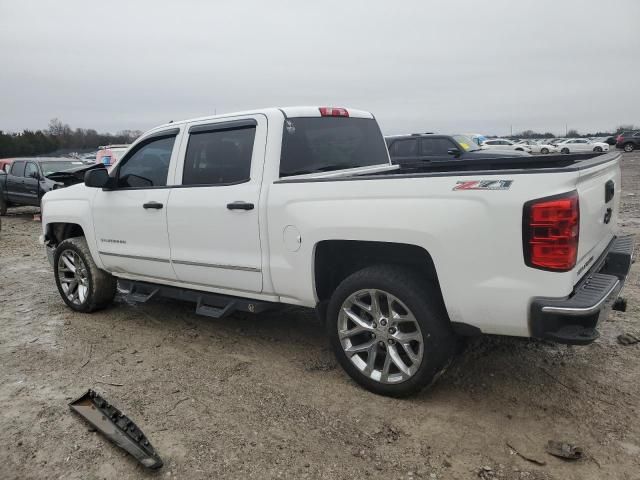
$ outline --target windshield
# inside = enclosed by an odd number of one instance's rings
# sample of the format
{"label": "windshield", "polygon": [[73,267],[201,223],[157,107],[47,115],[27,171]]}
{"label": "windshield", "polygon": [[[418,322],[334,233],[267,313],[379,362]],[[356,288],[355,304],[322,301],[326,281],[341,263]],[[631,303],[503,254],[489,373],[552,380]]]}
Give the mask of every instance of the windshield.
{"label": "windshield", "polygon": [[388,149],[375,119],[334,117],[301,117],[285,119],[280,166],[280,176],[282,177],[351,168],[389,164]]}
{"label": "windshield", "polygon": [[87,164],[81,161],[53,161],[49,162],[41,162],[40,164],[44,177],[52,173],[65,171],[66,170],[73,169]]}
{"label": "windshield", "polygon": [[463,135],[453,135],[454,140],[466,151],[472,151],[481,150],[478,146],[470,137]]}

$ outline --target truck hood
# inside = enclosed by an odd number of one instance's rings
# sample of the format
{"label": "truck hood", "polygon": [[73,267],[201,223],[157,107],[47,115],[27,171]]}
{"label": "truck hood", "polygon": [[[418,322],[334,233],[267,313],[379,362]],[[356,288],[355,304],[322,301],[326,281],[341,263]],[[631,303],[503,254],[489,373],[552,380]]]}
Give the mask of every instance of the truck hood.
{"label": "truck hood", "polygon": [[87,171],[98,168],[104,168],[103,164],[92,164],[88,165],[85,165],[57,172],[53,172],[45,177],[53,181],[62,183],[66,186],[84,182],[84,175]]}

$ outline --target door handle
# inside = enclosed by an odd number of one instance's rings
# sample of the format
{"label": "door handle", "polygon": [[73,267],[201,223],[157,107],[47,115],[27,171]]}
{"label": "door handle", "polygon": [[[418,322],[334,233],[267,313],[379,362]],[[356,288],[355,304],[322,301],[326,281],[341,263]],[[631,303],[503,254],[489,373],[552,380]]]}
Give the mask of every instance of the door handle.
{"label": "door handle", "polygon": [[230,210],[250,210],[254,209],[254,205],[255,204],[242,201],[234,201],[236,202],[228,203],[226,207]]}
{"label": "door handle", "polygon": [[158,202],[153,201],[143,204],[143,208],[148,209],[161,209],[163,208],[163,204]]}

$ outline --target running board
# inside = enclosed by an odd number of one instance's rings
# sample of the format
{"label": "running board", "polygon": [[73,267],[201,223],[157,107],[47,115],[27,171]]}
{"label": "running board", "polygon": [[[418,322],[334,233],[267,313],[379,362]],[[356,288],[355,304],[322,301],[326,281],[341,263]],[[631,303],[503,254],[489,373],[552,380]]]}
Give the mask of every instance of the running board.
{"label": "running board", "polygon": [[162,467],[163,462],[147,438],[134,422],[90,388],[86,393],[69,404],[70,408],[86,420],[99,431],[118,446],[131,454],[146,467],[156,469]]}
{"label": "running board", "polygon": [[168,298],[196,303],[196,314],[218,319],[224,318],[238,311],[254,313],[261,313],[273,307],[274,303],[229,296],[175,287],[121,279],[118,281],[120,289],[125,290],[125,301],[135,303],[145,303],[154,298],[159,297]]}

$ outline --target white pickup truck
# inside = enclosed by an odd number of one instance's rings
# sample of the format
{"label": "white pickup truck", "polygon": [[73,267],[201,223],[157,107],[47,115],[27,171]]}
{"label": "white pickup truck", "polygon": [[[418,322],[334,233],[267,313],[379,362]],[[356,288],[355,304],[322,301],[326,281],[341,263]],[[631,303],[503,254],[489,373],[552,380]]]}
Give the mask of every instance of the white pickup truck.
{"label": "white pickup truck", "polygon": [[85,183],[47,193],[42,201],[43,238],[62,299],[75,311],[90,312],[108,305],[115,296],[117,279],[132,300],[144,302],[158,295],[195,301],[198,313],[220,318],[238,310],[258,313],[281,303],[315,308],[323,319],[339,362],[353,379],[373,392],[394,396],[408,395],[433,382],[450,362],[459,336],[484,333],[539,338],[563,343],[586,344],[598,338],[597,324],[616,300],[632,262],[632,238],[616,236],[621,180],[618,154],[593,154],[440,162],[404,170],[392,164],[377,122],[369,112],[342,108],[295,107],[259,110],[171,123],[153,129],[141,136],[109,173],[102,168],[86,173]]}

